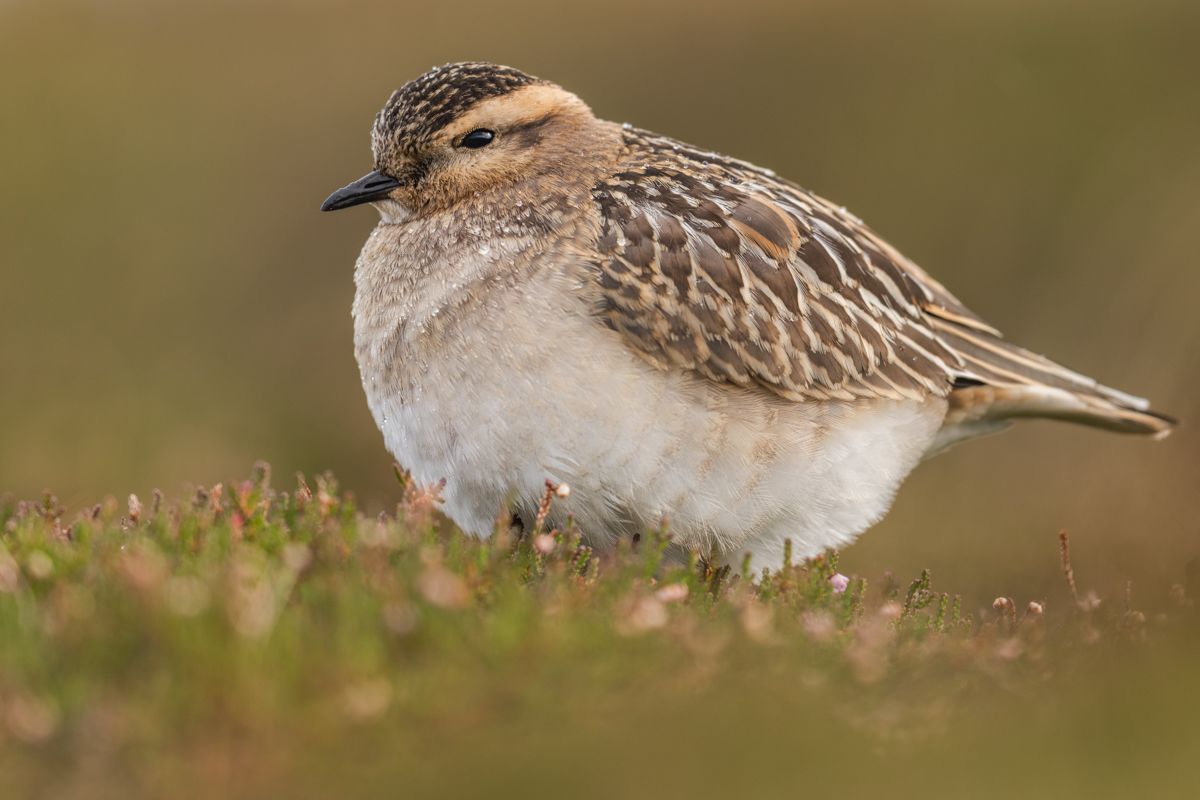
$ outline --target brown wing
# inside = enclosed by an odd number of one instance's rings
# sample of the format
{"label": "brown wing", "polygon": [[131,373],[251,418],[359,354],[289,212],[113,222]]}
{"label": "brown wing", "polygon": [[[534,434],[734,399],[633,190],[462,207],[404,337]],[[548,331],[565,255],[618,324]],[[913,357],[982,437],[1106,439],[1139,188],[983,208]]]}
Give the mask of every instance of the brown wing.
{"label": "brown wing", "polygon": [[711,379],[746,386],[759,385],[790,399],[918,398],[951,396],[951,421],[1051,416],[1122,430],[1162,433],[1171,422],[1148,411],[1146,402],[1107,387],[1009,343],[937,282],[843,209],[754,166],[634,129],[625,133],[628,166],[595,186],[593,193],[602,217],[596,277],[599,289],[598,315],[653,363],[694,370]]}
{"label": "brown wing", "polygon": [[594,192],[603,220],[599,246],[604,258],[597,264],[602,318],[654,362],[698,371],[710,378],[745,386],[759,384],[792,399],[945,396],[964,367],[960,357],[944,345],[929,327],[926,307],[935,307],[948,318],[992,332],[939,285],[841,209],[750,166],[643,135],[634,139],[632,166],[596,186]]}

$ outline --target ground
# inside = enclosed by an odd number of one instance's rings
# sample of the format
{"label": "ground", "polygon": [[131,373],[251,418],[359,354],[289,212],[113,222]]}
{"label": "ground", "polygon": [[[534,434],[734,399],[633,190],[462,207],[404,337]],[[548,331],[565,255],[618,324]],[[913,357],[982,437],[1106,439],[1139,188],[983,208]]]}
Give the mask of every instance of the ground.
{"label": "ground", "polygon": [[399,473],[396,512],[368,519],[328,475],[274,490],[264,464],[248,480],[198,489],[183,498],[108,499],[83,512],[66,512],[54,498],[0,501],[0,795],[7,797],[335,797],[353,796],[528,797],[917,795],[976,797],[1184,796],[1198,774],[1196,577],[1182,568],[1179,585],[1091,591],[1063,552],[1064,581],[1057,597],[1000,599],[990,608],[968,609],[922,574],[903,581],[840,575],[835,554],[756,577],[711,569],[699,557],[683,568],[661,564],[667,531],[652,532],[611,556],[592,553],[572,530],[534,530],[519,538],[503,524],[487,543],[465,538],[437,513],[437,490],[414,486]]}

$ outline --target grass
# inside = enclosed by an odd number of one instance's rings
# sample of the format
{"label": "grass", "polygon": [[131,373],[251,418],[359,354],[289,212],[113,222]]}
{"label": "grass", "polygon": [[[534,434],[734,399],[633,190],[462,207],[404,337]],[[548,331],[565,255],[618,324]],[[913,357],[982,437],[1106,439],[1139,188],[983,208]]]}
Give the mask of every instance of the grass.
{"label": "grass", "polygon": [[199,489],[189,498],[105,501],[72,517],[49,495],[36,502],[0,501],[0,795],[7,797],[508,796],[768,796],[815,793],[996,797],[1184,795],[1198,776],[1195,585],[1118,590],[1104,599],[1076,586],[1063,536],[1063,594],[1034,601],[999,597],[992,608],[969,609],[922,574],[910,582],[839,575],[836,554],[753,577],[709,569],[699,557],[685,565],[664,565],[661,532],[602,556],[587,549],[574,531],[538,530],[519,538],[502,525],[488,542],[465,538],[436,513],[437,493],[404,482],[395,514],[366,518],[328,476],[279,492],[261,464],[249,480]]}

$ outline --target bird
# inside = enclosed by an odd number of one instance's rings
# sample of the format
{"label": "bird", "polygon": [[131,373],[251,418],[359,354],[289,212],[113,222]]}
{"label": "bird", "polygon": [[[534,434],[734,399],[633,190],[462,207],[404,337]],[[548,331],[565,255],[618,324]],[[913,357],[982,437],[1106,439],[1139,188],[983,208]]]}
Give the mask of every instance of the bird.
{"label": "bird", "polygon": [[998,431],[1023,418],[1047,418],[1162,438],[1176,423],[1140,398],[1110,388],[1014,344],[850,212],[767,169],[626,124],[602,120],[574,93],[513,68],[479,61],[437,66],[392,93],[371,126],[373,170],[325,199],[323,212],[371,203],[380,215],[354,266],[354,349],[368,405],[392,456],[422,484],[441,484],[443,511],[466,533],[487,538],[506,515],[529,531],[548,484],[571,487],[551,504],[550,524],[572,522],[589,545],[602,551],[661,527],[669,532],[669,553],[719,566],[769,568],[845,546],[886,514],[901,483],[920,462],[958,442]]}

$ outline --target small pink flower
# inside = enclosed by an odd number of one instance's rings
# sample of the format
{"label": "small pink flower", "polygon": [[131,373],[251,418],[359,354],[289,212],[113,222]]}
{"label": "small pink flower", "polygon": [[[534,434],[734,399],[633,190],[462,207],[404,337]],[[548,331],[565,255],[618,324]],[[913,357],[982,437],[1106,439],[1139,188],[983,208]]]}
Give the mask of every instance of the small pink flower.
{"label": "small pink flower", "polygon": [[848,587],[850,580],[848,577],[840,573],[835,573],[829,580],[834,592],[837,593],[843,593]]}
{"label": "small pink flower", "polygon": [[689,590],[687,585],[680,583],[673,583],[659,588],[655,593],[656,598],[663,603],[669,603],[684,601],[689,595]]}

